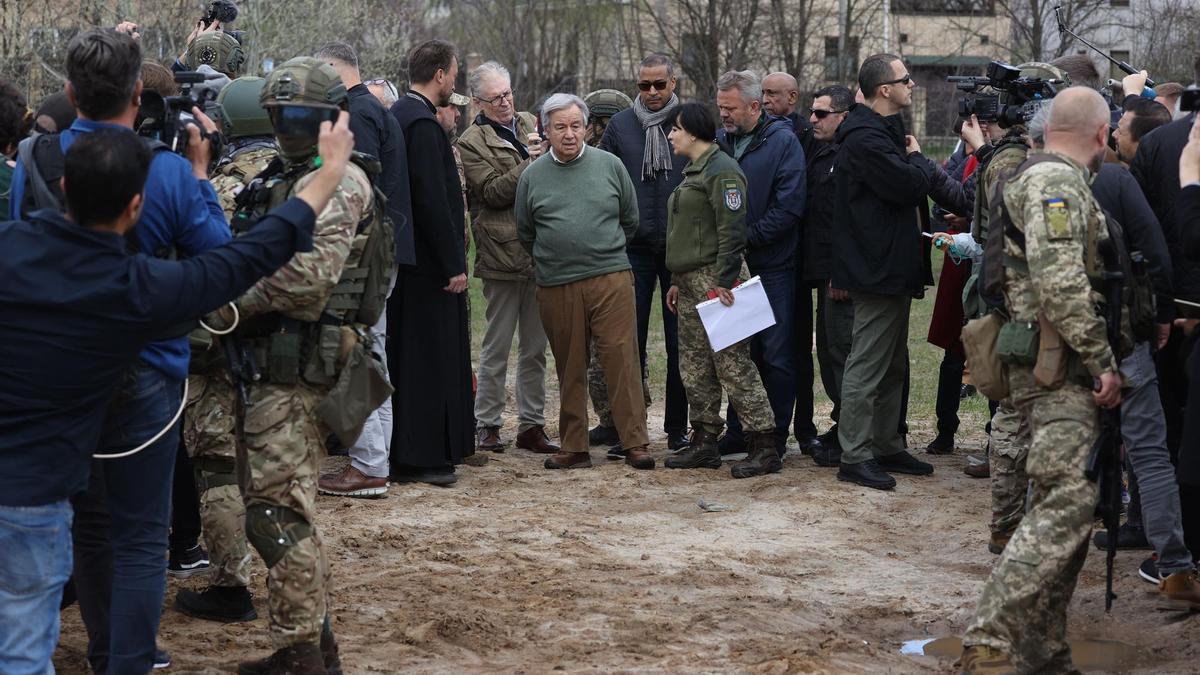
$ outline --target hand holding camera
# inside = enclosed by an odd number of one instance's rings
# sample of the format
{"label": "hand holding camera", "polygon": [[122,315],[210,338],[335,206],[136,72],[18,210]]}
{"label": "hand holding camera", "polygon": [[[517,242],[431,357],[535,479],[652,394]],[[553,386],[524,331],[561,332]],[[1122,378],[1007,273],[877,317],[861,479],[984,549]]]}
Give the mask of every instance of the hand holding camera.
{"label": "hand holding camera", "polygon": [[973,114],[963,123],[960,137],[966,145],[969,153],[973,153],[983,146],[986,141],[983,130],[980,125],[976,115]]}
{"label": "hand holding camera", "polygon": [[190,111],[194,121],[186,126],[186,131],[188,139],[184,154],[191,161],[193,174],[198,180],[208,180],[208,167],[214,157],[214,139],[220,139],[216,123],[210,118],[198,107],[193,107]]}

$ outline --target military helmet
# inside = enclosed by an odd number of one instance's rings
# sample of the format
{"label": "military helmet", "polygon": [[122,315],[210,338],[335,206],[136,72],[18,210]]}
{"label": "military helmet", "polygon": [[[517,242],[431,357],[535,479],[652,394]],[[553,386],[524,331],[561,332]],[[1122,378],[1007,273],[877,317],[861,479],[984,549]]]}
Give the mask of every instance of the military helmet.
{"label": "military helmet", "polygon": [[621,111],[632,107],[633,103],[629,96],[617,90],[611,89],[600,89],[589,93],[583,98],[592,117],[611,117]]}
{"label": "military helmet", "polygon": [[347,99],[347,90],[336,70],[328,63],[312,57],[300,56],[291,59],[274,69],[266,79],[260,100],[263,106],[267,108],[292,105],[304,106],[341,108]]}
{"label": "military helmet", "polygon": [[233,81],[222,89],[216,99],[221,111],[221,124],[224,135],[230,138],[257,136],[269,136],[274,133],[272,124],[266,109],[261,105],[260,98],[265,81],[262,77],[244,76]]}
{"label": "military helmet", "polygon": [[240,42],[233,36],[223,31],[201,33],[188,46],[183,60],[189,70],[196,70],[202,65],[207,65],[232,78],[237,78],[243,71],[246,59],[245,53]]}

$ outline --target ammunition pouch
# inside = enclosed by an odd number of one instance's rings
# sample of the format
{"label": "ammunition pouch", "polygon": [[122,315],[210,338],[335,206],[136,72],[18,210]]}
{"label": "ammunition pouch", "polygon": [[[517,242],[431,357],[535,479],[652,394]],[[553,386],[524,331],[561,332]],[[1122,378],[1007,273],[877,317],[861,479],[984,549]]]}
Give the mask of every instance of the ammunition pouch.
{"label": "ammunition pouch", "polygon": [[991,400],[1003,400],[1009,396],[1009,385],[1006,366],[997,356],[997,345],[999,333],[1005,324],[1003,317],[994,312],[987,312],[983,316],[970,320],[962,330],[961,338],[972,380],[978,390]]}
{"label": "ammunition pouch", "polygon": [[998,332],[996,349],[997,357],[1002,363],[1012,366],[1034,367],[1037,361],[1039,344],[1039,329],[1036,323],[1028,322],[1008,321]]}
{"label": "ammunition pouch", "polygon": [[360,340],[351,345],[345,363],[336,382],[325,398],[317,406],[315,411],[318,416],[339,439],[345,447],[351,447],[359,439],[367,418],[392,395],[393,390],[383,366]]}
{"label": "ammunition pouch", "polygon": [[247,539],[261,555],[268,569],[274,567],[287,553],[289,549],[312,535],[313,527],[302,515],[289,508],[257,502],[246,505],[245,528]]}
{"label": "ammunition pouch", "polygon": [[267,337],[266,371],[269,381],[276,384],[294,384],[298,382],[300,373],[301,325],[299,321],[281,317],[279,329]]}

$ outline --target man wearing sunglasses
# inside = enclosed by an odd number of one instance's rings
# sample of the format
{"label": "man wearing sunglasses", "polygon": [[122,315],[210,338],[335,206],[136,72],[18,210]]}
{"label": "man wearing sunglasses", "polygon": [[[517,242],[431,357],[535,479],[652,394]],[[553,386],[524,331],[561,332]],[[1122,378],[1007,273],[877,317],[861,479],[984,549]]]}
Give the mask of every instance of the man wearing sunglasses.
{"label": "man wearing sunglasses", "polygon": [[865,60],[857,77],[865,102],[852,107],[834,136],[839,145],[835,162],[836,199],[832,286],[848,292],[855,306],[852,344],[843,375],[838,439],[842,450],[838,479],[881,490],[894,488],[895,480],[887,471],[918,475],[932,474],[933,466],[915,459],[906,451],[895,421],[900,418],[907,363],[906,340],[911,299],[923,291],[922,255],[918,208],[925,206],[936,172],[933,163],[922,156],[916,138],[906,135],[900,112],[911,105],[914,83],[900,57],[880,53]]}
{"label": "man wearing sunglasses", "polygon": [[[656,283],[661,295],[661,309],[667,354],[667,373],[664,428],[670,449],[675,450],[687,446],[687,402],[679,372],[676,316],[667,309],[665,298],[671,284],[665,260],[668,198],[682,180],[682,170],[689,160],[684,155],[675,155],[668,137],[673,115],[679,101],[675,94],[676,81],[671,60],[663,54],[651,54],[640,63],[637,80],[638,94],[632,108],[619,112],[610,119],[599,144],[600,148],[620,158],[636,188],[639,211],[639,227],[626,248],[635,279],[638,339],[642,372],[645,379],[648,328]],[[590,443],[615,445],[617,433],[610,420],[601,420],[601,424],[589,434]]]}

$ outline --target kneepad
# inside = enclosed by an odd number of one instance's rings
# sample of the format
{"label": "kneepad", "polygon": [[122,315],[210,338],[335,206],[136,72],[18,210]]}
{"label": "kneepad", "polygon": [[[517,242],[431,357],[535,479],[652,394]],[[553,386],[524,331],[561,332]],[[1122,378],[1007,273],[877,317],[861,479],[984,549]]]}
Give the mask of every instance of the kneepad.
{"label": "kneepad", "polygon": [[312,535],[312,525],[300,514],[289,508],[260,503],[247,504],[245,532],[248,540],[260,554],[268,568],[274,567],[287,553],[288,549]]}

